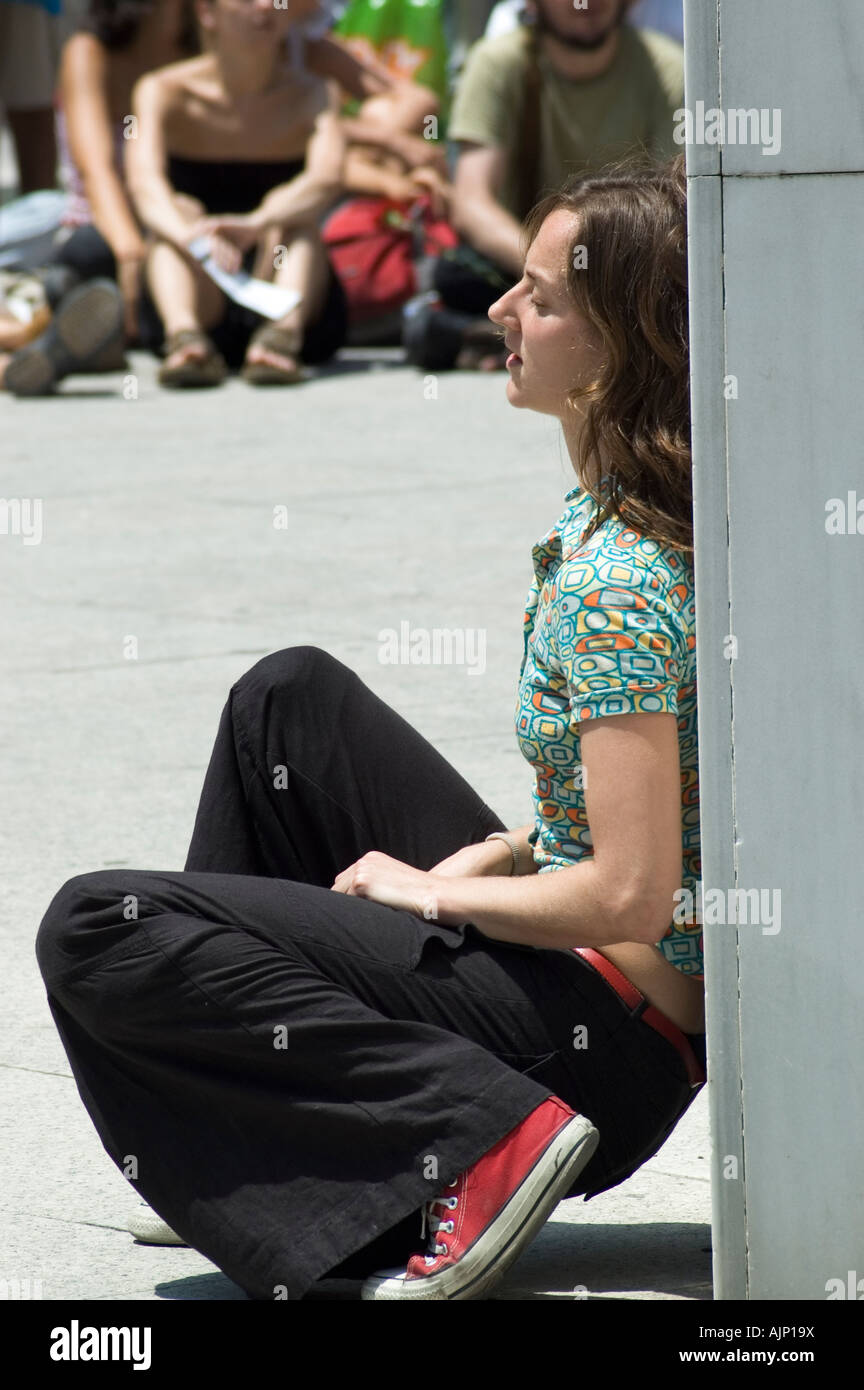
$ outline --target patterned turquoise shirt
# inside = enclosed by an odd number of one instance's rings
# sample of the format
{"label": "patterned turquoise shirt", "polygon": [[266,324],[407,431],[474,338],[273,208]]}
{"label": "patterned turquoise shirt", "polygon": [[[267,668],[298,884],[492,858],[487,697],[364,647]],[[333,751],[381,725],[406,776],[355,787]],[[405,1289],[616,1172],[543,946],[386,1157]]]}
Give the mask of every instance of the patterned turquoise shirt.
{"label": "patterned turquoise shirt", "polygon": [[[533,547],[534,579],[526,606],[516,717],[517,737],[522,753],[535,769],[533,851],[540,873],[569,867],[594,853],[585,807],[580,749],[580,721],[628,713],[667,712],[677,714],[681,777],[683,883],[697,904],[701,873],[699,807],[694,587],[691,556],[647,538],[610,517],[581,548],[580,539],[594,512],[594,500],[578,485],[566,494],[567,508],[549,532]],[[683,974],[703,975],[702,927],[698,922],[672,922],[657,948]]]}

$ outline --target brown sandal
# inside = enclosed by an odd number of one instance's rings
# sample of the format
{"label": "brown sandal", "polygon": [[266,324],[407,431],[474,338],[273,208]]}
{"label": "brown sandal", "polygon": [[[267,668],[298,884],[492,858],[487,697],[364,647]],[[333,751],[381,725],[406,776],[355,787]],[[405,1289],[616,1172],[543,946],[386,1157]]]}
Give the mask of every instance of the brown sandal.
{"label": "brown sandal", "polygon": [[190,359],[173,367],[161,366],[158,375],[159,383],[164,386],[182,388],[215,386],[223,382],[227,374],[227,364],[205,332],[195,329],[184,329],[173,334],[165,341],[164,350],[166,359],[182,348],[193,344],[203,346],[206,354],[202,359]]}
{"label": "brown sandal", "polygon": [[488,362],[487,370],[503,367],[509,354],[502,344],[503,330],[486,321],[477,319],[465,328],[462,335],[462,346],[455,363],[457,370],[484,370],[483,363]]}
{"label": "brown sandal", "polygon": [[[241,374],[244,380],[254,385],[287,385],[307,380],[308,375],[298,361],[304,335],[301,329],[279,327],[273,324],[267,324],[258,329],[251,338],[247,347],[247,359]],[[248,352],[254,345],[276,354],[298,360],[296,368],[290,371],[274,364],[260,362],[248,363]]]}

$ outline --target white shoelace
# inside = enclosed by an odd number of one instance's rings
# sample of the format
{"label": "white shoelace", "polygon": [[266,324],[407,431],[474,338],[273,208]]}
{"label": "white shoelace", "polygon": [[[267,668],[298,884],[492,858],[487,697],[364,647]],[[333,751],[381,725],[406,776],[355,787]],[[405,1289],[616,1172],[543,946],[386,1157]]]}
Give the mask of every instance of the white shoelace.
{"label": "white shoelace", "polygon": [[[420,1238],[424,1239],[429,1230],[428,1248],[435,1252],[425,1256],[426,1263],[433,1263],[437,1256],[448,1253],[448,1247],[435,1241],[438,1230],[453,1231],[455,1224],[453,1220],[441,1220],[432,1209],[437,1205],[453,1211],[458,1205],[459,1197],[454,1196],[439,1196],[423,1205]],[[449,1188],[457,1186],[459,1178],[448,1184]]]}

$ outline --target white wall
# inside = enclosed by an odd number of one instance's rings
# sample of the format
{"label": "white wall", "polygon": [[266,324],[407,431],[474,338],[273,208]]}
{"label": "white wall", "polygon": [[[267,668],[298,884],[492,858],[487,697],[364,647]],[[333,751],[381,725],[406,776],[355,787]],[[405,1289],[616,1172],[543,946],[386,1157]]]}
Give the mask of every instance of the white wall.
{"label": "white wall", "polygon": [[[687,107],[764,108],[771,155],[758,144],[688,145],[703,885],[780,891],[781,923],[706,926],[716,1297],[821,1300],[864,1273],[864,910],[864,485],[864,7],[859,0],[685,0]],[[827,534],[826,503],[854,491],[861,501],[860,534]]]}

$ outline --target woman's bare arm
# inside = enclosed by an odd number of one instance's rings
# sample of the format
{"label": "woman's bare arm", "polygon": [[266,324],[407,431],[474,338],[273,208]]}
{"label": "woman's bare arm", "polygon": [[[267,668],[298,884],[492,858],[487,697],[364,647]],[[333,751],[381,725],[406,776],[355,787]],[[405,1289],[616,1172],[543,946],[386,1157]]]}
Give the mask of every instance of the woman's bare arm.
{"label": "woman's bare arm", "polygon": [[250,217],[253,223],[262,229],[274,223],[285,227],[315,220],[323,214],[343,189],[343,182],[346,144],[337,113],[338,95],[333,84],[328,83],[328,105],[317,117],[313,133],[307,145],[305,170],[294,179],[271,190]]}
{"label": "woman's bare arm", "polygon": [[375,147],[400,157],[409,168],[441,161],[441,172],[446,174],[446,157],[444,151],[421,134],[429,116],[437,116],[440,104],[437,94],[430,88],[406,79],[393,77],[383,65],[370,57],[357,58],[337,37],[329,37],[306,45],[307,63],[311,70],[338,83],[346,93],[364,103],[357,116],[341,116],[344,134],[349,142]]}
{"label": "woman's bare arm", "polygon": [[[499,876],[510,876],[515,873],[513,856],[506,842],[500,839],[466,845],[434,866],[430,872],[450,877]],[[525,825],[505,832],[516,845],[519,864],[519,875],[538,872],[528,836],[534,830],[534,821]]]}
{"label": "woman's bare arm", "polygon": [[80,172],[94,224],[104,237],[118,262],[143,259],[146,249],[122,176],[115,163],[115,141],[108,96],[108,55],[95,35],[80,33],[72,36],[64,47],[59,76],[61,98],[71,157]]}
{"label": "woman's bare arm", "polygon": [[386,67],[371,56],[357,57],[346,44],[333,34],[308,42],[305,49],[305,62],[309,70],[322,77],[335,80],[349,96],[361,101],[369,97],[391,92],[396,88],[397,80],[391,76]]}
{"label": "woman's bare arm", "polygon": [[274,236],[274,248],[282,236],[290,234],[291,229],[316,223],[344,189],[345,142],[335,109],[339,99],[334,84],[328,84],[328,104],[319,114],[307,145],[305,167],[295,178],[270,190],[256,209],[246,214],[216,214],[201,219],[192,233],[210,237],[212,253],[218,264],[229,273],[240,267],[243,252],[258,244],[261,258],[267,259],[267,253],[261,247],[262,236]]}
{"label": "woman's bare arm", "polygon": [[167,154],[165,127],[173,102],[177,100],[176,79],[169,68],[142,77],[133,90],[133,113],[137,119],[137,139],[129,141],[126,156],[126,172],[130,193],[142,222],[159,237],[185,250],[190,239],[191,227],[190,219],[177,204],[177,196],[167,177]]}
{"label": "woman's bare arm", "polygon": [[677,717],[670,713],[621,715],[583,722],[580,739],[587,815],[593,844],[593,856],[569,868],[515,880],[452,880],[440,893],[439,921],[469,920],[493,939],[546,947],[603,946],[626,940],[653,945],[665,935],[675,907],[674,892],[681,887],[682,865],[681,793]]}
{"label": "woman's bare arm", "polygon": [[677,716],[669,713],[619,715],[583,722],[580,739],[586,806],[594,855],[566,869],[511,878],[496,876],[449,877],[434,870],[426,874],[373,851],[338,876],[334,889],[408,910],[450,926],[469,921],[492,939],[544,948],[602,947],[626,941],[654,945],[665,936],[675,908],[674,893],[681,887],[682,865],[681,795]]}

